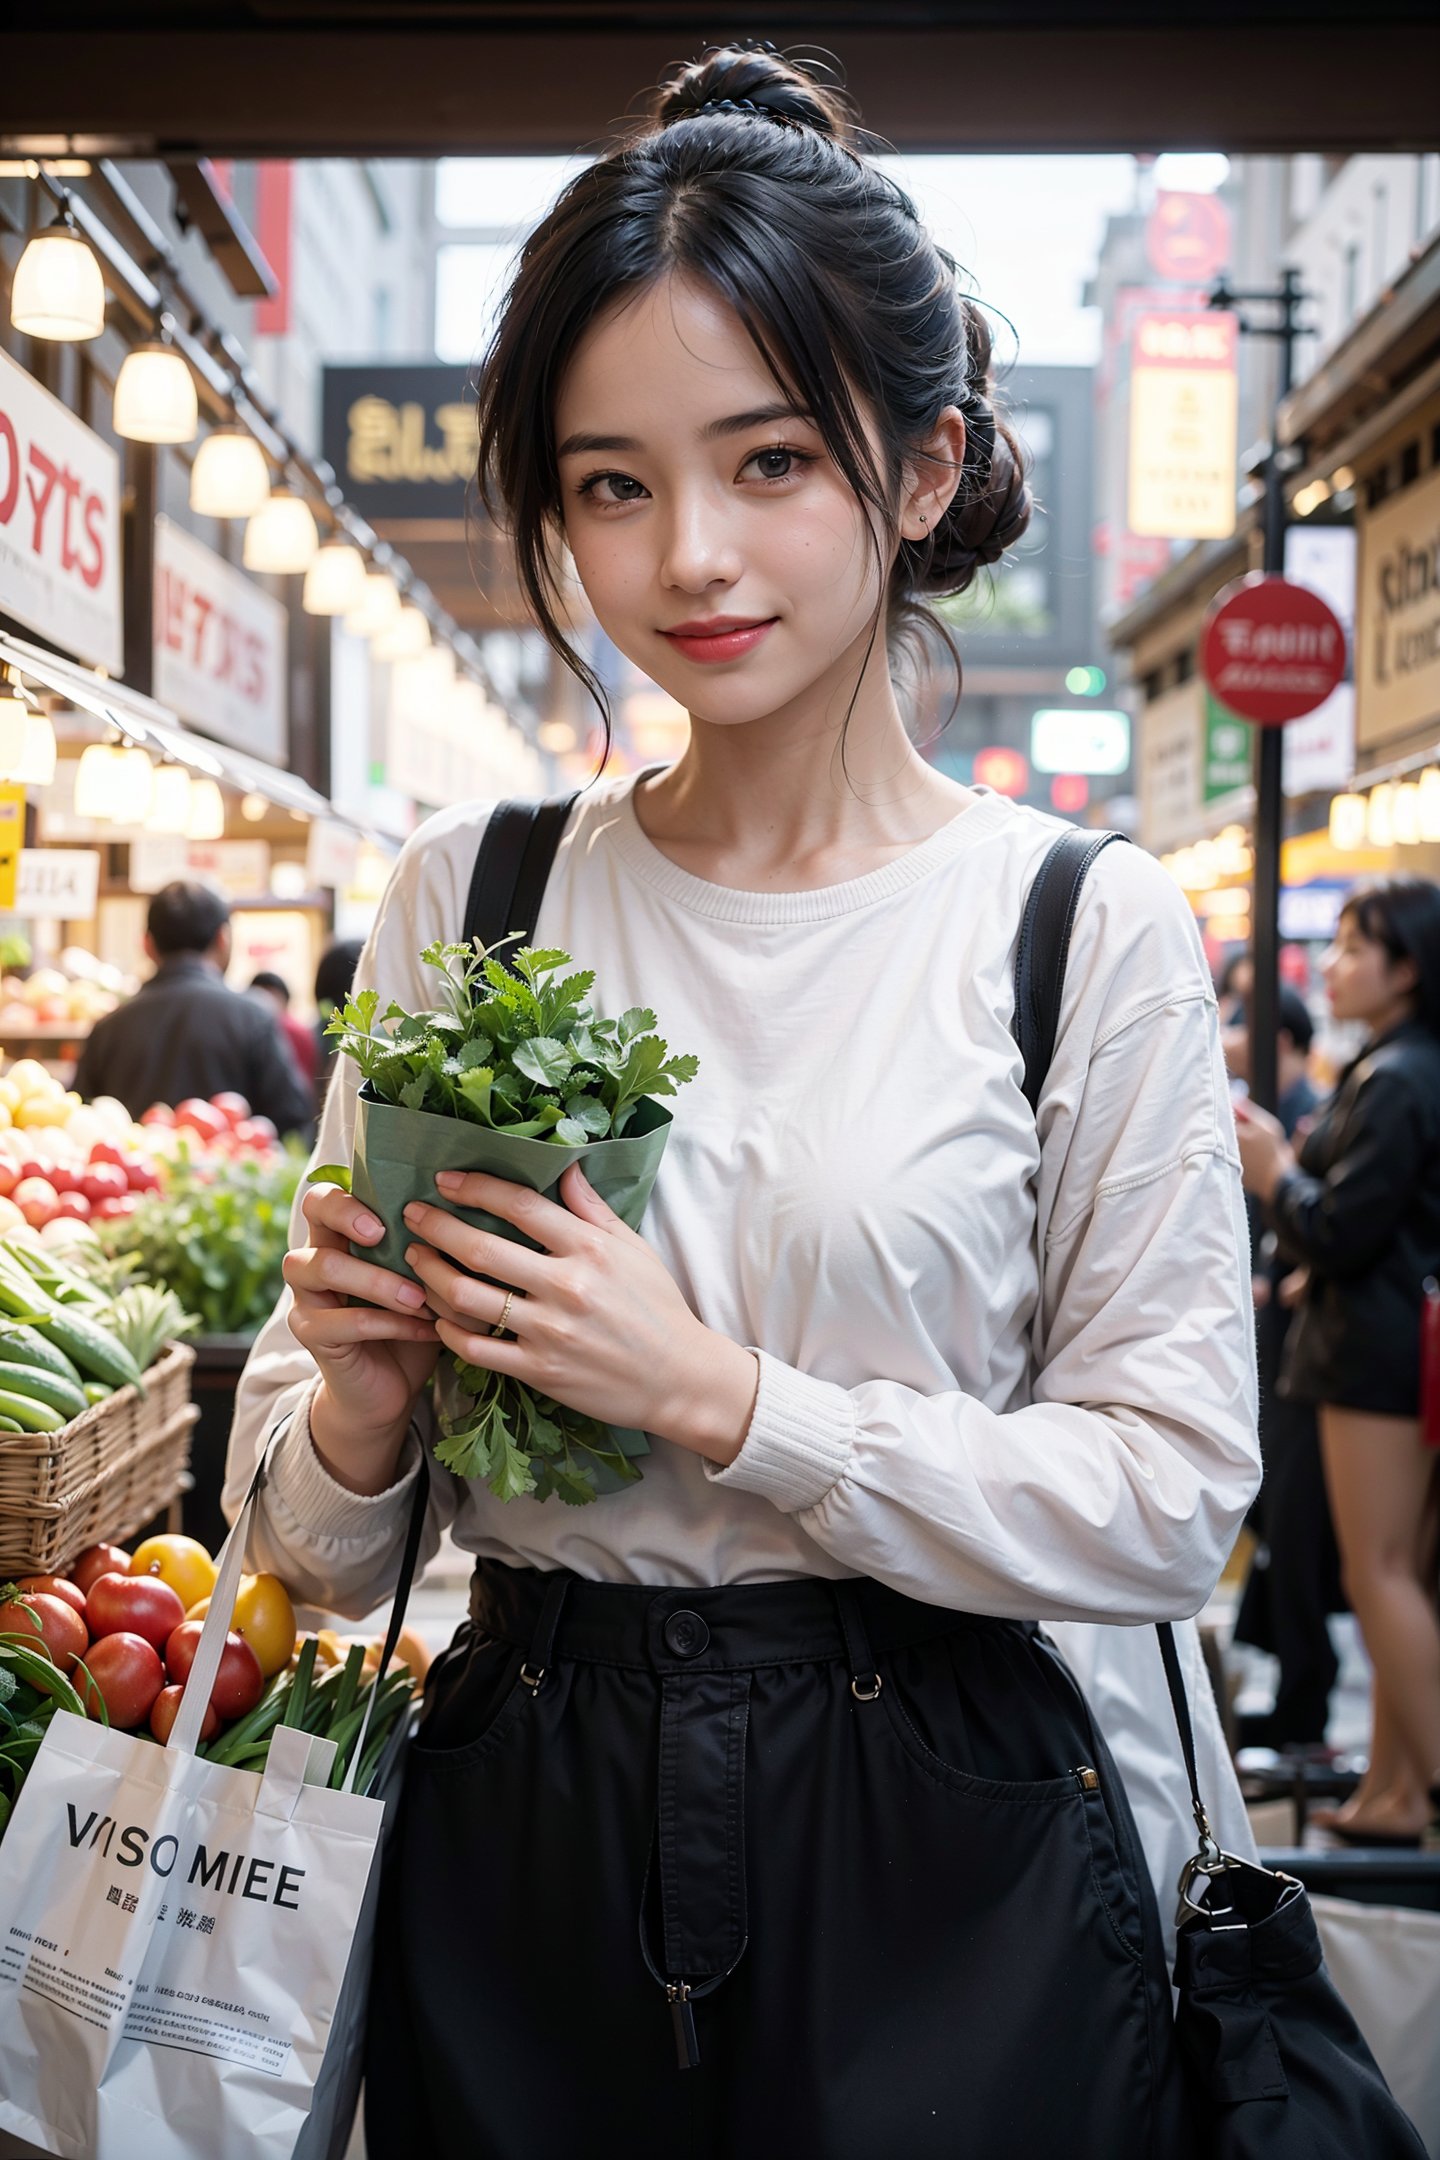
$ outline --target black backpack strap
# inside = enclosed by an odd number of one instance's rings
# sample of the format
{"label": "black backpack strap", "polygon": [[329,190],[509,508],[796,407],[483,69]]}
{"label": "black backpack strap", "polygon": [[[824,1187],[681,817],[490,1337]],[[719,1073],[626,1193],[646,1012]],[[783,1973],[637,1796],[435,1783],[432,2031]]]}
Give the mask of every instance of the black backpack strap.
{"label": "black backpack strap", "polygon": [[[1113,831],[1095,832],[1074,828],[1061,835],[1043,858],[1027,898],[1015,960],[1015,1033],[1024,1061],[1024,1094],[1035,1112],[1056,1045],[1068,950],[1081,889],[1092,862],[1103,848],[1124,836]],[[1202,1853],[1216,1850],[1200,1790],[1192,1724],[1172,1626],[1167,1622],[1156,1625],[1165,1677],[1180,1739],[1196,1823],[1202,1839]]]}
{"label": "black backpack strap", "polygon": [[1015,960],[1015,1033],[1024,1061],[1023,1093],[1035,1112],[1056,1045],[1068,950],[1082,885],[1093,860],[1106,846],[1125,837],[1114,831],[1095,832],[1074,827],[1061,835],[1047,852],[1032,883],[1024,911]]}
{"label": "black backpack strap", "polygon": [[531,941],[553,860],[577,795],[536,801],[513,800],[500,803],[492,813],[483,834],[472,875],[461,936],[466,943],[476,938],[488,949],[515,930]]}

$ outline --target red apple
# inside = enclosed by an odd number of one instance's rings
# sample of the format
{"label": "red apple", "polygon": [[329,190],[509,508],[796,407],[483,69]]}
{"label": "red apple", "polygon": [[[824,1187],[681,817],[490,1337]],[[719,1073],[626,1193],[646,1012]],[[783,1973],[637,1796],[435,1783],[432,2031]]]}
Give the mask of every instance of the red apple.
{"label": "red apple", "polygon": [[138,1193],[161,1190],[161,1178],[156,1164],[148,1158],[129,1158],[124,1167],[129,1190]]}
{"label": "red apple", "polygon": [[83,1551],[71,1565],[68,1578],[86,1598],[96,1581],[103,1575],[110,1573],[127,1574],[129,1567],[129,1555],[117,1545],[109,1543],[99,1543]]}
{"label": "red apple", "polygon": [[8,1635],[43,1647],[55,1665],[63,1672],[68,1672],[75,1660],[86,1652],[90,1640],[85,1622],[70,1603],[42,1592],[21,1596],[0,1606],[0,1636]]}
{"label": "red apple", "polygon": [[48,1172],[48,1179],[57,1195],[63,1197],[67,1194],[80,1190],[80,1181],[76,1172],[63,1164],[54,1164]]}
{"label": "red apple", "polygon": [[177,1105],[175,1112],[176,1127],[187,1127],[208,1140],[216,1139],[229,1130],[228,1120],[208,1102],[199,1098],[188,1098]]}
{"label": "red apple", "polygon": [[92,1205],[92,1220],[100,1221],[124,1218],[133,1215],[140,1203],[141,1194],[128,1192],[121,1195],[108,1197]]}
{"label": "red apple", "polygon": [[59,1195],[48,1179],[36,1176],[22,1179],[12,1197],[31,1228],[39,1229],[54,1218],[59,1210]]}
{"label": "red apple", "polygon": [[[33,1177],[49,1181],[52,1166],[49,1158],[33,1152],[21,1156],[17,1172],[17,1182],[23,1182]],[[11,1197],[15,1197],[12,1189]]]}
{"label": "red apple", "polygon": [[17,1588],[26,1593],[39,1593],[62,1599],[83,1617],[86,1601],[84,1592],[70,1579],[53,1575],[40,1574],[21,1577]]}
{"label": "red apple", "polygon": [[251,1107],[245,1096],[233,1091],[225,1091],[210,1097],[210,1105],[222,1114],[227,1124],[232,1127],[251,1116]]}
{"label": "red apple", "polygon": [[142,1115],[139,1121],[141,1125],[156,1125],[173,1127],[176,1122],[175,1112],[171,1107],[162,1103],[157,1103],[151,1105]]}
{"label": "red apple", "polygon": [[[164,1687],[156,1698],[150,1713],[150,1729],[155,1738],[163,1744],[168,1741],[178,1714],[184,1690],[181,1686],[172,1683]],[[206,1706],[199,1738],[206,1743],[220,1733],[222,1722],[212,1703]]]}
{"label": "red apple", "polygon": [[[227,1721],[246,1715],[257,1703],[264,1688],[264,1677],[257,1655],[245,1639],[232,1631],[227,1634],[210,1700],[217,1713]],[[204,1626],[203,1620],[185,1621],[173,1631],[165,1647],[166,1667],[170,1680],[183,1686],[188,1679]]]}
{"label": "red apple", "polygon": [[56,1211],[57,1219],[70,1218],[79,1221],[89,1221],[92,1213],[91,1201],[80,1191],[69,1191],[61,1194]]}
{"label": "red apple", "polygon": [[160,1651],[183,1620],[185,1608],[177,1592],[157,1576],[134,1576],[127,1573],[104,1574],[91,1585],[86,1602],[86,1623],[92,1636],[98,1639],[118,1632],[139,1635]]}
{"label": "red apple", "polygon": [[0,1156],[0,1197],[10,1198],[20,1180],[19,1166],[6,1157]]}
{"label": "red apple", "polygon": [[102,1701],[111,1725],[120,1729],[133,1729],[145,1721],[165,1683],[164,1665],[152,1644],[135,1634],[117,1633],[93,1643],[85,1658],[75,1664],[70,1675],[90,1716],[99,1719]]}
{"label": "red apple", "polygon": [[124,1168],[128,1159],[125,1152],[117,1142],[101,1138],[94,1142],[89,1150],[88,1161],[92,1164],[104,1164]]}
{"label": "red apple", "polygon": [[105,1199],[120,1196],[129,1190],[128,1175],[123,1167],[108,1161],[91,1161],[79,1179],[79,1189],[93,1205]]}

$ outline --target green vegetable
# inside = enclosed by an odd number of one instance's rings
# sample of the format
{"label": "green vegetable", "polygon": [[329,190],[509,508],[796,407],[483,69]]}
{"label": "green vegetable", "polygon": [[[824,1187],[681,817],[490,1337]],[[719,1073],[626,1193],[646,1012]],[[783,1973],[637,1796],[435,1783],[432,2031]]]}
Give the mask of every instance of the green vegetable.
{"label": "green vegetable", "polygon": [[105,1322],[142,1372],[148,1369],[165,1347],[194,1330],[199,1322],[185,1311],[172,1289],[150,1282],[137,1282],[127,1285],[106,1307]]}
{"label": "green vegetable", "polygon": [[169,1288],[205,1334],[252,1334],[271,1313],[284,1287],[280,1268],[287,1248],[291,1205],[303,1170],[303,1153],[292,1145],[268,1158],[239,1158],[207,1167],[206,1174],[183,1157],[166,1165],[164,1192],[146,1195],[133,1214],[96,1225],[107,1254],[129,1257],[147,1281]]}
{"label": "green vegetable", "polygon": [[333,1184],[348,1193],[351,1189],[352,1178],[350,1169],[343,1165],[328,1164],[314,1168],[308,1173],[307,1183],[312,1185],[325,1184]]}
{"label": "green vegetable", "polygon": [[409,1108],[451,1115],[519,1136],[544,1137],[569,1146],[623,1134],[641,1097],[671,1096],[699,1070],[695,1056],[670,1056],[653,1011],[635,1006],[615,1020],[598,1019],[587,1000],[596,976],[587,969],[562,976],[571,956],[560,949],[520,948],[509,968],[484,947],[436,943],[424,950],[421,960],[440,974],[445,1003],[435,1010],[411,1015],[394,1002],[380,1015],[378,993],[366,989],[351,996],[327,1028],[381,1099]]}
{"label": "green vegetable", "polygon": [[57,1345],[83,1374],[119,1385],[139,1383],[141,1373],[127,1351],[107,1332],[82,1312],[51,1299],[38,1283],[22,1277],[17,1283],[6,1248],[0,1245],[0,1312],[16,1318],[39,1309],[38,1327],[48,1340]]}
{"label": "green vegetable", "polygon": [[67,1421],[82,1414],[88,1403],[83,1389],[76,1383],[35,1366],[0,1362],[0,1392],[35,1400],[57,1411]]}
{"label": "green vegetable", "polygon": [[92,1406],[107,1399],[116,1392],[115,1388],[107,1383],[90,1381],[83,1384],[83,1391],[87,1406]]}
{"label": "green vegetable", "polygon": [[0,1415],[17,1424],[24,1432],[47,1433],[58,1431],[70,1421],[67,1416],[33,1397],[12,1394],[0,1387]]}
{"label": "green vegetable", "polygon": [[0,1328],[0,1360],[10,1364],[28,1364],[49,1372],[76,1385],[81,1385],[81,1376],[70,1360],[34,1326],[12,1322]]}

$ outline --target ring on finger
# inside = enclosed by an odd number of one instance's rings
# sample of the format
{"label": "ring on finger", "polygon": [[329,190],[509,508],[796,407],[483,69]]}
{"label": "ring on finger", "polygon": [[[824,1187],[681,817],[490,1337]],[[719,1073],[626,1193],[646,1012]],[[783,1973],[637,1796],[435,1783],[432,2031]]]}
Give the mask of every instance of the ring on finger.
{"label": "ring on finger", "polygon": [[497,1323],[489,1331],[491,1337],[501,1337],[506,1331],[510,1308],[517,1294],[515,1289],[511,1288],[507,1292]]}

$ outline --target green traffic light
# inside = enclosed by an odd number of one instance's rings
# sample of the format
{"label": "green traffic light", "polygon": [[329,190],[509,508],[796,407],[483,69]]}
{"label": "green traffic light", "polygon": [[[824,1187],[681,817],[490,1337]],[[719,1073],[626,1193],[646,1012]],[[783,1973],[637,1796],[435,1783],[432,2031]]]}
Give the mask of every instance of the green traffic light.
{"label": "green traffic light", "polygon": [[1099,697],[1107,687],[1107,677],[1104,671],[1098,667],[1081,665],[1070,668],[1065,677],[1065,688],[1073,696]]}

